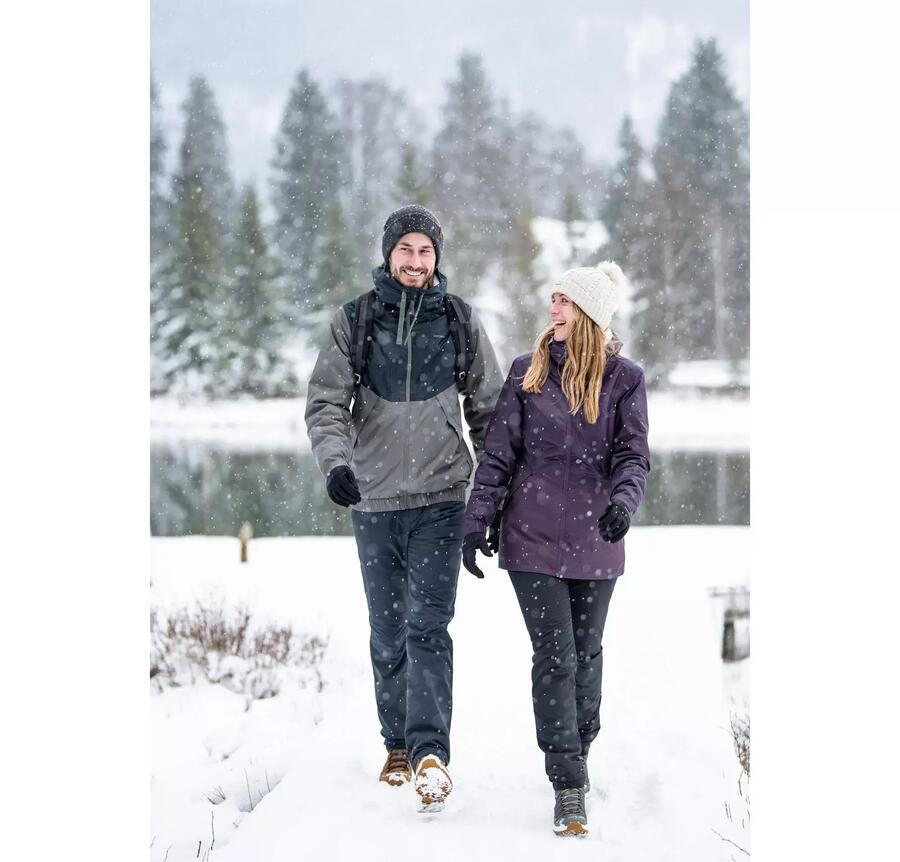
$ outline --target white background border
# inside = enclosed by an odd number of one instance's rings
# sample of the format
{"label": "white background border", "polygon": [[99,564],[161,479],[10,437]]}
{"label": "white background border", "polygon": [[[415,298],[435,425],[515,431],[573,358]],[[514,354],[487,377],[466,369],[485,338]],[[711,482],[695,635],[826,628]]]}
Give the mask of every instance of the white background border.
{"label": "white background border", "polygon": [[[896,379],[898,252],[900,237],[897,119],[897,14],[885,3],[827,4],[754,0],[751,36],[753,523],[753,854],[757,859],[876,858],[897,845],[892,830],[896,805],[897,554]],[[11,49],[1,56],[5,120],[2,155],[4,204],[3,355],[3,589],[4,724],[3,847],[9,858],[139,859],[149,846],[149,698],[146,678],[149,559],[147,351],[148,15],[146,4],[98,2],[20,7],[3,24]]]}

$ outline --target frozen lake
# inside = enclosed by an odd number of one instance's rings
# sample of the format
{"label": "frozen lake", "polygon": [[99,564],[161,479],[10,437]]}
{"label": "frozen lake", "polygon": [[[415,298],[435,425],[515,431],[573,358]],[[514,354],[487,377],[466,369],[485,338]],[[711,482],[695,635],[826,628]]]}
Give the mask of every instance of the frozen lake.
{"label": "frozen lake", "polygon": [[[199,440],[157,442],[151,446],[151,532],[153,536],[236,535],[243,521],[250,521],[257,536],[347,535],[351,533],[348,514],[331,503],[325,492],[324,481],[308,449],[289,453],[280,447],[271,450]],[[645,500],[635,520],[635,525],[749,525],[750,456],[745,450],[665,450],[652,453],[652,465]]]}

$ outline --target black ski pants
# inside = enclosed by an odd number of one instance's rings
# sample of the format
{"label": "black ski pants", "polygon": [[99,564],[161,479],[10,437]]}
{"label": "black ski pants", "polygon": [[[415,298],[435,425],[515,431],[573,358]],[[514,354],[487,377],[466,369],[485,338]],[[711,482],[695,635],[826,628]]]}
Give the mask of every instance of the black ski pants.
{"label": "black ski pants", "polygon": [[378,714],[385,748],[406,748],[414,768],[425,754],[436,754],[447,764],[450,756],[449,736],[451,720],[453,643],[447,628],[454,614],[462,545],[464,504],[455,501],[390,512],[351,512],[351,516],[369,609],[370,649]]}
{"label": "black ski pants", "polygon": [[602,638],[610,600],[616,580],[588,580],[566,579],[530,572],[510,571],[510,576],[533,645],[532,694],[538,745],[545,756],[546,772],[555,789],[583,786],[585,778],[585,759],[591,744],[598,734],[602,675]]}

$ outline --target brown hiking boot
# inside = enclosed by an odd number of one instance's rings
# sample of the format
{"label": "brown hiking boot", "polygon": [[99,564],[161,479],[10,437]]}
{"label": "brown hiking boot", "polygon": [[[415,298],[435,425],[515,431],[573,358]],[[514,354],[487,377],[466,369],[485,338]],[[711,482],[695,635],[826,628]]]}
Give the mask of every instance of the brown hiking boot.
{"label": "brown hiking boot", "polygon": [[387,783],[392,786],[400,786],[412,780],[412,771],[406,748],[389,750],[379,780]]}
{"label": "brown hiking boot", "polygon": [[447,797],[452,789],[452,781],[442,760],[435,755],[430,754],[423,757],[416,769],[415,788],[420,797],[419,813],[432,813],[442,811]]}

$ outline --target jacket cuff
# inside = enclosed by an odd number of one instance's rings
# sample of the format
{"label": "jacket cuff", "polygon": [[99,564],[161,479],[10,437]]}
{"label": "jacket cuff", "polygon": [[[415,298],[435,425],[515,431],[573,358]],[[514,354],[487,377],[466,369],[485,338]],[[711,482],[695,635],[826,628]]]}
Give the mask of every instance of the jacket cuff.
{"label": "jacket cuff", "polygon": [[463,533],[466,535],[474,532],[478,532],[484,535],[487,530],[487,525],[483,518],[475,516],[467,516],[464,521],[464,528]]}
{"label": "jacket cuff", "polygon": [[636,510],[637,509],[633,509],[629,501],[621,497],[614,497],[610,499],[610,504],[617,504],[626,510],[631,517],[634,517]]}

